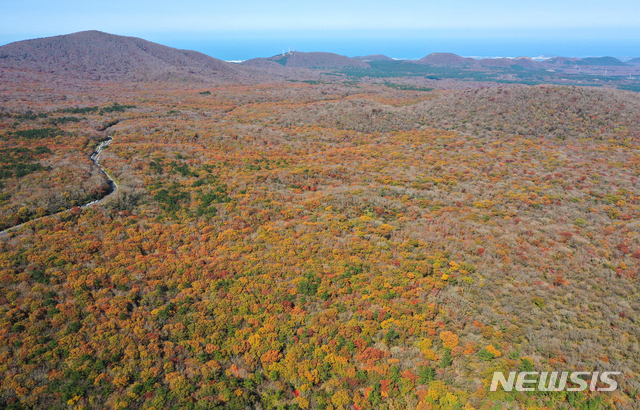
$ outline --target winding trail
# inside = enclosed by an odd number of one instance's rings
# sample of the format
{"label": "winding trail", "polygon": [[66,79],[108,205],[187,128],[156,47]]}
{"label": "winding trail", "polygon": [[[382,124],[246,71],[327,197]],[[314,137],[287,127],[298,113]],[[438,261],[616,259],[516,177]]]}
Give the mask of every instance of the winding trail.
{"label": "winding trail", "polygon": [[[100,203],[118,191],[118,183],[113,179],[99,162],[100,156],[104,148],[109,146],[113,139],[112,137],[107,137],[96,149],[90,156],[91,161],[97,166],[102,174],[106,176],[109,185],[111,189],[109,193],[100,199],[88,203],[80,206],[80,208],[85,208]],[[71,208],[43,217],[33,219],[6,229],[0,232],[0,237],[6,236],[8,232],[19,228],[31,222],[34,222],[43,218],[55,216],[64,213],[69,212]]]}
{"label": "winding trail", "polygon": [[[109,186],[111,187],[111,191],[106,195],[100,199],[91,202],[81,206],[82,209],[91,205],[97,204],[103,201],[110,196],[116,193],[118,189],[118,184],[108,173],[102,166],[99,162],[99,158],[101,153],[103,149],[109,146],[112,141],[113,137],[109,137],[101,143],[91,155],[90,158],[92,161],[99,169],[102,174],[105,175],[108,180]],[[66,210],[65,212],[70,210]]]}

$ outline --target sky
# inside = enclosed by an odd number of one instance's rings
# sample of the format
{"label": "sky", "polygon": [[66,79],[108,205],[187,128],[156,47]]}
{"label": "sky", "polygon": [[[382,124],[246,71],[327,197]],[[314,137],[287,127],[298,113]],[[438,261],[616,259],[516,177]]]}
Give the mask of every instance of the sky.
{"label": "sky", "polygon": [[351,56],[382,53],[395,58],[420,58],[432,52],[452,52],[467,56],[536,56],[543,55],[640,57],[640,0],[539,0],[535,1],[491,0],[486,1],[454,0],[349,0],[300,1],[286,0],[185,1],[165,0],[57,0],[2,0],[0,7],[0,44],[27,39],[65,34],[86,30],[99,30],[114,34],[134,36],[174,47],[197,50],[218,58],[233,60],[270,56],[292,47],[299,51],[327,51]]}

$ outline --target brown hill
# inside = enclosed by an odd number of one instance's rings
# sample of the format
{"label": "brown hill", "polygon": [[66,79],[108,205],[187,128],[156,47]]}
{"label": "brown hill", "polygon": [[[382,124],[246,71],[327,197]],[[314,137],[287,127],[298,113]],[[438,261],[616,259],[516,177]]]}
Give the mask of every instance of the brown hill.
{"label": "brown hill", "polygon": [[505,58],[486,58],[482,59],[476,60],[476,64],[477,64],[483,67],[500,68],[507,68],[517,63],[513,59]]}
{"label": "brown hill", "polygon": [[287,67],[302,68],[344,68],[348,67],[353,68],[366,68],[371,67],[365,62],[337,54],[324,52],[299,52],[295,51],[284,55],[278,55],[267,59],[273,61]]}
{"label": "brown hill", "polygon": [[532,59],[527,57],[520,57],[516,58],[488,58],[477,60],[477,64],[483,67],[504,68],[508,68],[514,66],[514,65],[522,67],[526,69],[539,69],[542,67],[539,63]]}
{"label": "brown hill", "polygon": [[279,80],[318,80],[322,72],[305,68],[301,68],[285,66],[267,58],[256,58],[244,61],[240,64],[240,68],[250,73],[257,82]]}
{"label": "brown hill", "polygon": [[0,68],[51,74],[68,78],[103,80],[115,81],[122,80],[143,80],[200,77],[222,81],[232,81],[248,76],[241,68],[195,51],[181,50],[165,46],[138,38],[114,35],[97,31],[85,31],[72,34],[16,42],[0,47]]}
{"label": "brown hill", "polygon": [[544,60],[542,64],[546,66],[553,65],[588,65],[588,63],[578,58],[558,57],[554,57],[547,60]]}
{"label": "brown hill", "polygon": [[591,65],[602,66],[628,66],[625,63],[613,57],[605,57],[590,57],[581,59]]}
{"label": "brown hill", "polygon": [[247,67],[260,68],[273,69],[282,71],[287,69],[283,65],[269,59],[265,58],[255,58],[247,60],[240,63],[242,65]]}
{"label": "brown hill", "polygon": [[562,141],[597,141],[640,137],[640,102],[634,93],[618,90],[560,86],[515,86],[443,91],[435,92],[421,102],[406,106],[393,106],[367,99],[329,102],[290,110],[283,115],[285,126],[315,124],[327,127],[368,133],[415,129],[421,124],[427,129],[441,129],[483,137],[498,135],[520,136],[535,139],[548,139]]}
{"label": "brown hill", "polygon": [[511,59],[512,63],[523,67],[527,69],[541,69],[542,65],[537,61],[533,60],[532,58],[526,57],[516,57],[518,58]]}
{"label": "brown hill", "polygon": [[474,65],[478,62],[471,58],[462,57],[452,53],[433,53],[419,60],[414,63],[427,65],[446,66],[457,66]]}
{"label": "brown hill", "polygon": [[362,61],[393,61],[393,59],[384,55],[380,54],[375,54],[377,55],[358,56],[354,57],[354,59]]}
{"label": "brown hill", "polygon": [[488,58],[476,60],[477,59],[462,57],[452,53],[433,53],[421,59],[414,62],[418,64],[438,66],[449,67],[461,67],[478,68],[482,67],[497,68],[507,68],[516,65],[520,66],[526,69],[537,69],[541,68],[539,63],[527,57],[509,58]]}

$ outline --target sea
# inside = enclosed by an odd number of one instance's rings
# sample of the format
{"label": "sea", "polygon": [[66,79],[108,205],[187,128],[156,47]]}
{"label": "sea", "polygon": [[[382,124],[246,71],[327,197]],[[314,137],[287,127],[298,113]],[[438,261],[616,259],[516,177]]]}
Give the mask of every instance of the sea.
{"label": "sea", "polygon": [[524,39],[484,38],[387,38],[315,37],[243,37],[221,36],[202,38],[180,38],[148,39],[168,46],[199,51],[210,56],[227,61],[237,62],[259,57],[269,57],[293,50],[307,52],[329,52],[353,57],[375,54],[382,54],[395,59],[416,60],[434,52],[446,52],[477,58],[519,57],[543,58],[555,56],[574,57],[593,57],[610,56],[625,60],[640,56],[640,38],[617,41],[610,39]]}

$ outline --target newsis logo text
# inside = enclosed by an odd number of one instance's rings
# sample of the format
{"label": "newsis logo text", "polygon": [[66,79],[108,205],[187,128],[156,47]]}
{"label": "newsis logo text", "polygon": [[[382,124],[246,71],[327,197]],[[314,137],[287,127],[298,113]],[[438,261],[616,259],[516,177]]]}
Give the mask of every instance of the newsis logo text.
{"label": "newsis logo text", "polygon": [[501,372],[494,372],[490,391],[497,391],[499,383],[505,391],[509,392],[514,389],[519,392],[534,391],[586,391],[584,390],[607,392],[617,390],[618,384],[612,377],[621,374],[621,372],[560,372],[531,372],[510,372],[508,378]]}

